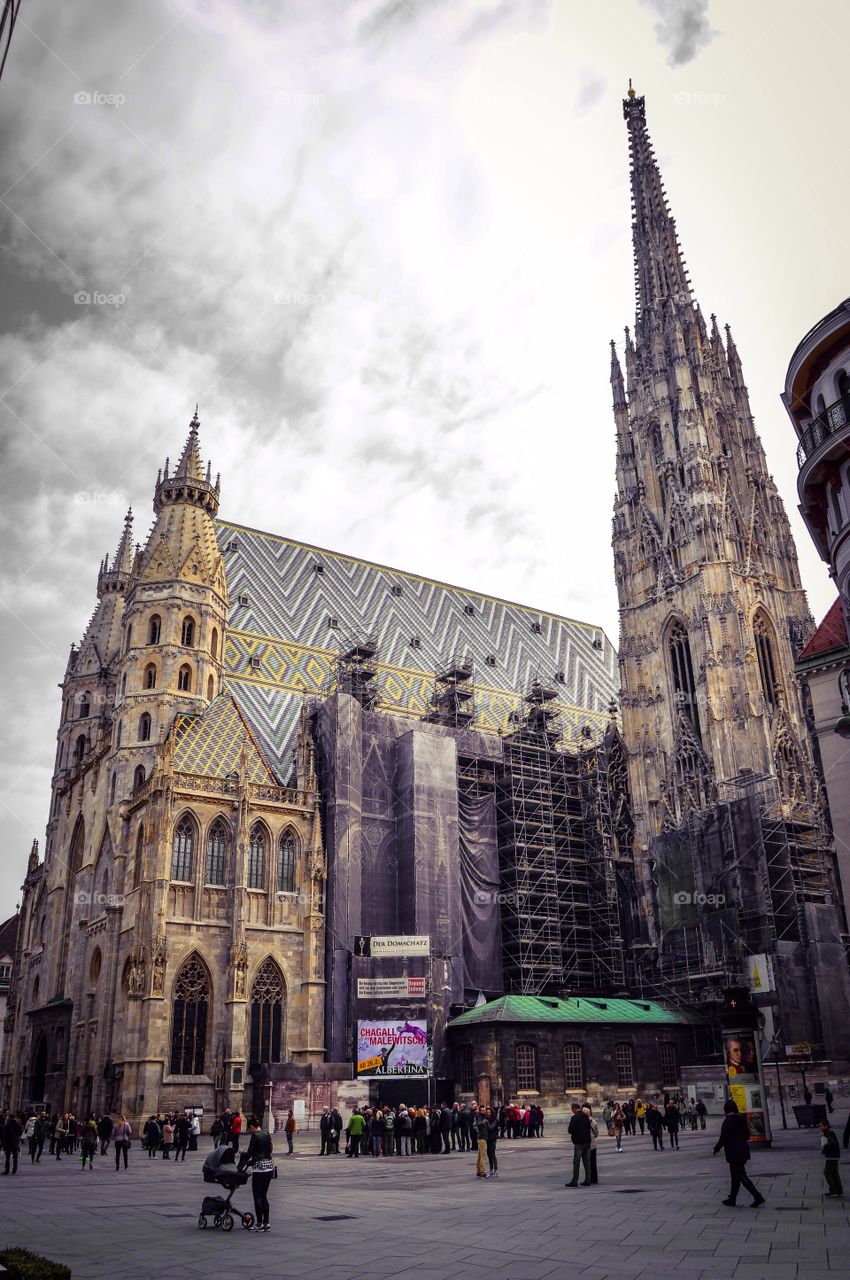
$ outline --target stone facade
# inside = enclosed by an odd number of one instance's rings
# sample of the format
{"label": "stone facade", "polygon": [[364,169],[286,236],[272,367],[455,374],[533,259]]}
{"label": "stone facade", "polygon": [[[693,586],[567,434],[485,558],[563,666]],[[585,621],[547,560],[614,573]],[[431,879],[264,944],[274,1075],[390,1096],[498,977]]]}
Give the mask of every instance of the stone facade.
{"label": "stone facade", "polygon": [[66,673],[44,862],[33,850],[24,887],[17,970],[5,1027],[13,1049],[6,1057],[2,1095],[15,1106],[47,1101],[55,1110],[122,1109],[132,1121],[165,1106],[253,1105],[252,1067],[261,1059],[306,1065],[323,1060],[324,863],[312,745],[302,722],[291,786],[281,786],[246,718],[221,681],[228,603],[225,572],[213,525],[220,488],[201,467],[196,417],[176,470],[159,475],[154,502],[156,521],[144,548],[133,549],[129,514],[116,554],[101,565],[96,609],[79,649],[73,648]]}

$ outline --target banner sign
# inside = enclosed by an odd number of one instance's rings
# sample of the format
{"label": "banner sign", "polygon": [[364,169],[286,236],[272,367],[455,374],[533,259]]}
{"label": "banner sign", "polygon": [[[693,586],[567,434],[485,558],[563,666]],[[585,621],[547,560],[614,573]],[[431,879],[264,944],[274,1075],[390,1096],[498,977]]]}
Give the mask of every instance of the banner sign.
{"label": "banner sign", "polygon": [[371,1021],[359,1020],[357,1024],[357,1048],[356,1077],[373,1076],[412,1076],[425,1077],[428,1073],[427,1025],[425,1021],[412,1020],[398,1021]]}
{"label": "banner sign", "polygon": [[357,997],[361,999],[398,998],[404,999],[424,998],[426,994],[426,977],[398,977],[396,978],[357,978]]}
{"label": "banner sign", "polygon": [[371,940],[371,957],[398,956],[430,956],[430,939],[428,935],[420,936],[391,935],[381,936],[372,935]]}
{"label": "banner sign", "polygon": [[748,955],[745,959],[748,989],[753,993],[768,993],[776,990],[773,970],[772,957],[763,953]]}

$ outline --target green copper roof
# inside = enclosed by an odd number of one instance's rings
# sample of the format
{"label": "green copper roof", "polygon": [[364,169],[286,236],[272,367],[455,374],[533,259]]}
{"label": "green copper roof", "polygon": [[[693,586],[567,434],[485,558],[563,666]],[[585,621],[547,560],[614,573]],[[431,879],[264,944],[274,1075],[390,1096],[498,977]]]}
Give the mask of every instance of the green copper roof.
{"label": "green copper roof", "polygon": [[670,1009],[652,1001],[602,997],[571,997],[567,999],[539,996],[506,995],[484,1005],[468,1010],[452,1020],[449,1025],[455,1027],[491,1022],[677,1024],[690,1024],[695,1020],[691,1015]]}

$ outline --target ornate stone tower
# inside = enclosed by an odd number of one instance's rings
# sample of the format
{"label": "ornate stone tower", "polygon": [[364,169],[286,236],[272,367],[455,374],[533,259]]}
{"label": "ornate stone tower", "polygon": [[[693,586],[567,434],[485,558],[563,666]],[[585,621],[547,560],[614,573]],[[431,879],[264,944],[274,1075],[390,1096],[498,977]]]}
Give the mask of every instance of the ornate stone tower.
{"label": "ornate stone tower", "polygon": [[694,975],[716,974],[716,984],[744,968],[744,952],[787,952],[786,965],[777,967],[786,1038],[824,1040],[830,1019],[815,999],[816,978],[825,958],[847,975],[833,895],[834,870],[823,825],[794,660],[812,627],[787,516],[768,469],[752,417],[742,367],[728,325],[725,344],[712,315],[709,329],[695,301],[647,130],[644,99],[630,90],[624,105],[630,147],[636,314],[634,337],[626,329],[625,380],[612,342],[611,379],[617,438],[617,495],[614,508],[613,543],[620,612],[621,702],[636,827],[636,853],[646,921],[645,945],[670,979],[692,987]]}

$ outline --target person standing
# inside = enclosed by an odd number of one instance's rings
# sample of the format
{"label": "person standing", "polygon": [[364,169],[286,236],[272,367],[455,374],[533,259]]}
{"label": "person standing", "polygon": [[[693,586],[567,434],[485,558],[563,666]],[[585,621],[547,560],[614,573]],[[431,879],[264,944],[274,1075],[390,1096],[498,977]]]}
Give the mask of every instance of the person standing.
{"label": "person standing", "polygon": [[169,1160],[174,1141],[174,1126],[172,1122],[171,1117],[167,1115],[164,1119],[162,1126],[162,1160]]}
{"label": "person standing", "polygon": [[663,1122],[662,1117],[658,1109],[654,1103],[650,1102],[646,1112],[646,1122],[647,1128],[652,1138],[653,1146],[654,1150],[664,1150],[663,1127]]}
{"label": "person standing", "polygon": [[155,1158],[156,1153],[159,1148],[162,1137],[162,1131],[156,1116],[151,1115],[145,1124],[143,1132],[145,1143],[149,1158]]}
{"label": "person standing", "polygon": [[296,1123],[293,1110],[290,1108],[285,1126],[285,1131],[288,1148],[288,1154],[294,1154],[294,1149],[293,1142],[296,1129]]}
{"label": "person standing", "polygon": [[176,1118],[174,1125],[175,1163],[181,1160],[185,1162],[185,1157],[189,1144],[190,1138],[191,1124],[188,1116],[184,1113]]}
{"label": "person standing", "polygon": [[5,1168],[1,1176],[6,1176],[10,1174],[10,1162],[12,1166],[11,1174],[16,1176],[18,1168],[18,1159],[23,1126],[18,1116],[10,1112],[4,1122],[2,1132],[2,1147],[5,1157]]}
{"label": "person standing", "polygon": [[625,1114],[619,1103],[615,1103],[611,1118],[611,1122],[616,1142],[616,1149],[618,1153],[622,1153],[622,1138],[625,1125]]}
{"label": "person standing", "polygon": [[824,1095],[828,1111],[831,1114],[834,1110],[834,1096],[829,1086],[827,1086]]}
{"label": "person standing", "polygon": [[722,1203],[730,1207],[735,1206],[739,1187],[743,1186],[753,1196],[752,1205],[756,1208],[764,1202],[764,1198],[746,1174],[746,1164],[750,1158],[747,1127],[745,1117],[739,1114],[737,1106],[730,1098],[724,1105],[725,1116],[718,1141],[713,1150],[715,1154],[722,1149],[729,1167],[731,1183],[729,1195]]}
{"label": "person standing", "polygon": [[255,1224],[253,1230],[260,1232],[270,1231],[268,1193],[270,1182],[274,1174],[273,1147],[272,1139],[268,1132],[262,1130],[259,1119],[255,1116],[251,1116],[248,1123],[249,1141],[246,1151],[240,1158],[238,1168],[242,1170],[247,1167],[252,1174],[252,1191],[255,1209]]}
{"label": "person standing", "polygon": [[240,1138],[242,1130],[242,1115],[237,1109],[233,1114],[230,1124],[230,1141],[235,1154],[239,1152],[240,1144]]}
{"label": "person standing", "polygon": [[679,1149],[679,1132],[681,1117],[681,1113],[678,1105],[671,1100],[666,1106],[663,1121],[668,1131],[670,1146],[671,1149]]}
{"label": "person standing", "polygon": [[89,1168],[93,1171],[93,1157],[96,1152],[98,1138],[97,1123],[93,1114],[84,1124],[81,1139],[81,1169],[85,1168],[88,1161]]}
{"label": "person standing", "polygon": [[331,1139],[331,1153],[339,1154],[339,1141],[343,1126],[341,1114],[337,1108],[334,1108],[331,1113],[330,1137]]}
{"label": "person standing", "polygon": [[825,1160],[824,1169],[824,1178],[828,1187],[826,1194],[827,1198],[843,1198],[843,1189],[839,1169],[841,1150],[837,1136],[826,1119],[819,1124],[822,1135],[822,1154]]}
{"label": "person standing", "polygon": [[49,1131],[49,1124],[46,1114],[42,1111],[39,1115],[36,1121],[33,1138],[35,1154],[35,1163],[41,1162],[40,1161],[45,1141]]}
{"label": "person standing", "polygon": [[197,1151],[198,1147],[198,1140],[201,1130],[200,1119],[197,1115],[193,1113],[190,1119],[189,1142],[189,1151]]}
{"label": "person standing", "polygon": [[707,1109],[703,1100],[701,1098],[697,1101],[695,1109],[701,1131],[706,1131],[706,1125]]}
{"label": "person standing", "polygon": [[488,1170],[487,1147],[489,1136],[489,1122],[488,1117],[484,1109],[479,1109],[475,1115],[475,1125],[477,1148],[476,1177],[486,1178]]}
{"label": "person standing", "polygon": [[108,1149],[109,1143],[112,1137],[113,1127],[113,1123],[110,1115],[107,1113],[100,1117],[97,1127],[98,1137],[100,1141],[100,1154],[105,1155]]}
{"label": "person standing", "polygon": [[625,1128],[627,1135],[634,1135],[636,1131],[636,1123],[635,1104],[634,1099],[629,1098],[624,1106]]}
{"label": "person standing", "polygon": [[320,1157],[330,1153],[330,1128],[331,1122],[330,1109],[325,1106],[319,1121],[320,1141]]}
{"label": "person standing", "polygon": [[61,1160],[61,1154],[67,1137],[68,1129],[68,1118],[67,1113],[60,1117],[57,1117],[57,1121],[54,1132],[55,1140],[55,1155],[57,1161]]}
{"label": "person standing", "polygon": [[486,1176],[491,1179],[498,1176],[498,1163],[496,1153],[496,1145],[498,1137],[499,1127],[498,1114],[488,1107],[486,1111],[487,1121],[487,1147],[488,1171]]}
{"label": "person standing", "polygon": [[588,1117],[590,1121],[591,1140],[590,1145],[590,1185],[598,1185],[598,1168],[597,1157],[598,1135],[598,1124],[593,1118],[589,1107],[586,1106],[581,1109]]}
{"label": "person standing", "polygon": [[120,1113],[113,1129],[113,1139],[115,1150],[115,1165],[116,1173],[119,1169],[119,1163],[123,1155],[124,1170],[128,1165],[128,1153],[132,1135],[131,1128],[124,1115]]}
{"label": "person standing", "polygon": [[450,1153],[451,1149],[450,1141],[452,1126],[452,1113],[447,1106],[445,1102],[441,1102],[439,1112],[439,1125],[444,1154]]}
{"label": "person standing", "polygon": [[639,1126],[641,1135],[645,1133],[645,1126],[647,1110],[646,1104],[639,1097],[635,1102],[635,1118]]}
{"label": "person standing", "polygon": [[359,1111],[355,1110],[350,1118],[347,1130],[348,1142],[348,1156],[355,1158],[359,1158],[360,1150],[360,1140],[365,1127],[365,1122],[363,1116]]}
{"label": "person standing", "polygon": [[[575,1102],[572,1106],[572,1116],[568,1125],[568,1132],[573,1144],[573,1171],[572,1180],[564,1185],[568,1187],[591,1186],[590,1174],[591,1127],[591,1117],[582,1110]],[[584,1170],[584,1182],[579,1183],[579,1171],[582,1166]]]}

